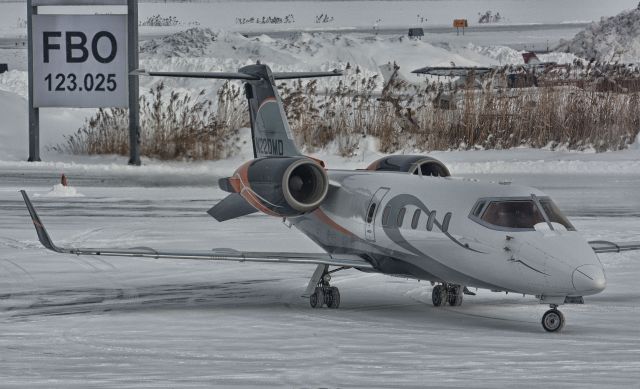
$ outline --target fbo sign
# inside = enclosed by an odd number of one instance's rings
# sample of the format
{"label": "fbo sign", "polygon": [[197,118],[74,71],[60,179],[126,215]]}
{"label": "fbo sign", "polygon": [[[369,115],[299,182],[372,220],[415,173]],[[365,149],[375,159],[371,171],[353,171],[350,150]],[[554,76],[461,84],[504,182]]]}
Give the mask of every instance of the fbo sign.
{"label": "fbo sign", "polygon": [[128,107],[127,72],[127,15],[33,15],[33,63],[34,107]]}

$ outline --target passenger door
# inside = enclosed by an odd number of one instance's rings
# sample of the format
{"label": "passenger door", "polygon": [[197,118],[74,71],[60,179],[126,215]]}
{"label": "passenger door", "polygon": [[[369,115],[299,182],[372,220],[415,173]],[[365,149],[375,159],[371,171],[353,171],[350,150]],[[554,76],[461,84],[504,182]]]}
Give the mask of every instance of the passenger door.
{"label": "passenger door", "polygon": [[380,209],[380,205],[384,197],[389,190],[389,188],[383,187],[377,190],[372,197],[366,209],[365,216],[365,235],[367,240],[371,241],[375,241],[375,222]]}

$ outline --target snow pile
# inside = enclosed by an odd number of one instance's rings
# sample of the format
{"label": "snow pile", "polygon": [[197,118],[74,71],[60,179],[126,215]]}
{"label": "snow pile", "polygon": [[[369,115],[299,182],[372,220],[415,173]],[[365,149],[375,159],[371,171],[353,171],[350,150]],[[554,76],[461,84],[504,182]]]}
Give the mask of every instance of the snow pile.
{"label": "snow pile", "polygon": [[[411,70],[426,66],[447,66],[452,62],[459,66],[482,66],[496,63],[493,59],[476,53],[470,58],[463,53],[458,53],[421,41],[411,40],[405,37],[378,36],[372,37],[353,35],[326,33],[295,33],[283,38],[275,39],[265,35],[249,38],[237,33],[198,28],[194,28],[185,32],[149,41],[143,45],[141,59],[146,70],[201,71],[234,71],[241,67],[260,61],[271,66],[274,71],[324,71],[344,67],[349,63],[372,75],[380,73],[379,66],[392,62],[397,63],[405,74],[410,74]],[[181,80],[177,81],[177,85],[188,88],[197,86],[211,86],[211,81],[197,80],[193,82]],[[335,84],[335,80],[321,80],[321,83],[330,82]],[[196,48],[186,49],[187,44]]]}
{"label": "snow pile", "polygon": [[[484,57],[493,59],[497,65],[510,65],[523,64],[524,62],[522,54],[526,51],[521,51],[505,46],[480,46],[470,43],[465,48],[466,50],[477,53]],[[556,62],[561,64],[568,63],[573,63],[577,56],[572,53],[556,52],[551,52],[544,54],[537,54],[537,56],[541,62]]]}
{"label": "snow pile", "polygon": [[170,35],[144,42],[140,48],[140,53],[144,53],[161,57],[172,57],[203,56],[210,43],[216,41],[217,34],[208,28],[192,28],[187,30]]}
{"label": "snow pile", "polygon": [[563,40],[556,50],[570,52],[587,59],[595,58],[597,61],[608,62],[618,61],[623,62],[640,62],[640,5],[636,9],[623,12],[615,16],[607,18],[602,18],[599,22],[595,22],[568,41]]}
{"label": "snow pile", "polygon": [[21,96],[26,99],[28,96],[28,73],[25,71],[14,70],[10,70],[10,71],[0,74],[0,91],[12,92]]}
{"label": "snow pile", "polygon": [[84,195],[77,192],[76,188],[69,186],[65,186],[61,184],[55,184],[50,191],[44,194],[35,194],[36,197],[84,197]]}
{"label": "snow pile", "polygon": [[27,155],[28,140],[27,133],[27,101],[22,97],[16,94],[0,90],[0,117],[2,121],[0,128],[0,160],[4,160],[21,159]]}

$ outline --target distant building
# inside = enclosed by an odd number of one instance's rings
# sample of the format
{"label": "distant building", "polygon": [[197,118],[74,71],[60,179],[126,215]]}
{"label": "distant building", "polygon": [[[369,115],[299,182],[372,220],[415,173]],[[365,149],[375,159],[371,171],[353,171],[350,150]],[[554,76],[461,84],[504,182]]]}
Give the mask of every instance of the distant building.
{"label": "distant building", "polygon": [[424,36],[424,32],[423,28],[409,28],[408,34],[409,38],[420,39]]}

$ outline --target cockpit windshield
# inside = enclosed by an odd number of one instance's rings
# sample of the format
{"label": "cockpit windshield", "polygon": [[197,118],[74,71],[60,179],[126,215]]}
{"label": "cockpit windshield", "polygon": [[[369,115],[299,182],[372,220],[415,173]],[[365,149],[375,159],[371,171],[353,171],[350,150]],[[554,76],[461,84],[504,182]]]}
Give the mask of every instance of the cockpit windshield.
{"label": "cockpit windshield", "polygon": [[492,228],[514,230],[533,230],[535,225],[541,223],[546,223],[545,214],[549,222],[561,224],[568,230],[576,230],[573,226],[553,202],[550,198],[542,198],[538,199],[533,196],[526,198],[482,199],[478,201],[472,211],[471,218],[483,224]]}

